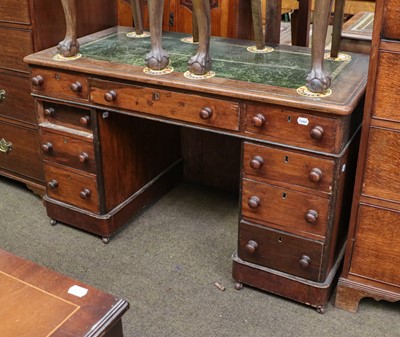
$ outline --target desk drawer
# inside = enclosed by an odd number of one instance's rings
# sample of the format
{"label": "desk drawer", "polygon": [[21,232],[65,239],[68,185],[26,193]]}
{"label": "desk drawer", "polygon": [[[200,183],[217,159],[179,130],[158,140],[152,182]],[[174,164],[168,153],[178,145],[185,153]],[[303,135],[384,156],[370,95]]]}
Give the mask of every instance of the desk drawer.
{"label": "desk drawer", "polygon": [[0,146],[0,167],[16,174],[19,174],[40,181],[44,181],[42,161],[40,150],[40,145],[39,134],[37,130],[0,122],[0,140],[2,144]]}
{"label": "desk drawer", "polygon": [[375,97],[373,109],[373,116],[379,118],[396,121],[400,121],[400,108],[398,102],[398,92],[397,88],[400,81],[400,53],[380,52],[379,62],[379,66],[377,74],[376,84],[374,96]]}
{"label": "desk drawer", "polygon": [[290,274],[314,281],[320,281],[321,265],[323,250],[323,243],[298,237],[277,230],[273,230],[243,221],[240,224],[239,232],[238,255],[243,260]]}
{"label": "desk drawer", "polygon": [[0,63],[0,67],[2,68],[24,72],[28,72],[28,65],[23,62],[23,58],[28,55],[33,53],[33,44],[31,31],[27,30],[14,29],[10,28],[0,27],[0,38],[1,44]]}
{"label": "desk drawer", "polygon": [[399,22],[400,14],[400,0],[385,0],[385,2],[382,32],[383,37],[389,39],[400,39],[400,26]]}
{"label": "desk drawer", "polygon": [[60,164],[66,165],[73,168],[95,174],[96,172],[96,164],[95,160],[93,139],[92,138],[84,140],[82,138],[72,137],[67,134],[60,134],[49,131],[42,127],[41,134],[43,158],[48,161],[51,161]]}
{"label": "desk drawer", "polygon": [[312,233],[324,237],[327,223],[329,206],[329,199],[322,198],[308,194],[286,189],[271,185],[243,179],[242,184],[242,216],[263,222],[272,223],[284,227],[289,231],[293,230]]}
{"label": "desk drawer", "polygon": [[310,149],[323,150],[332,153],[340,152],[344,144],[342,144],[343,132],[340,125],[339,120],[308,114],[274,106],[249,104],[246,109],[245,132],[263,139],[271,141]]}
{"label": "desk drawer", "polygon": [[0,73],[0,90],[4,90],[4,95],[0,99],[0,115],[6,117],[34,125],[36,125],[36,116],[34,102],[30,94],[30,84],[28,76],[17,76]]}
{"label": "desk drawer", "polygon": [[92,121],[91,112],[92,111],[73,107],[66,105],[62,105],[51,102],[43,102],[43,103],[38,110],[40,123],[50,123],[54,125],[66,127],[81,131],[88,132],[92,133]]}
{"label": "desk drawer", "polygon": [[97,80],[91,80],[91,101],[98,104],[136,111],[142,112],[176,120],[209,126],[212,127],[237,131],[239,128],[239,103],[206,97],[202,96],[156,89]]}
{"label": "desk drawer", "polygon": [[40,68],[36,68],[32,67],[31,70],[32,92],[38,94],[60,99],[61,98],[76,100],[88,100],[88,79],[86,76],[77,74]]}
{"label": "desk drawer", "polygon": [[29,4],[27,0],[1,0],[0,11],[0,22],[8,22],[13,23],[30,24]]}
{"label": "desk drawer", "polygon": [[332,189],[335,161],[324,158],[302,154],[292,151],[278,149],[266,146],[263,146],[245,142],[243,154],[243,168],[245,176],[257,180],[264,179],[280,181],[330,193]]}
{"label": "desk drawer", "polygon": [[46,161],[44,165],[47,190],[47,195],[52,198],[95,213],[99,213],[100,210],[98,193],[97,188],[96,176],[79,171],[73,170],[63,166],[54,165]]}

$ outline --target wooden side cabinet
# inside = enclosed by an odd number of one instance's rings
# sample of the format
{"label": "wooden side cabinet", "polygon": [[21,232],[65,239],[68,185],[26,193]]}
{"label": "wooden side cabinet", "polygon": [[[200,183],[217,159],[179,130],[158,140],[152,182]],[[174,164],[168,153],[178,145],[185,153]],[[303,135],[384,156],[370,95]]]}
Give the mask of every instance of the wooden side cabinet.
{"label": "wooden side cabinet", "polygon": [[360,299],[370,297],[380,300],[396,301],[400,300],[400,276],[398,269],[400,262],[400,197],[398,192],[400,188],[400,178],[398,171],[400,160],[400,110],[398,104],[398,84],[400,80],[400,27],[397,19],[400,14],[400,0],[378,0],[376,4],[375,20],[366,103],[359,161],[350,225],[348,242],[346,250],[344,268],[338,283],[336,302],[337,307],[353,312],[357,311]]}
{"label": "wooden side cabinet", "polygon": [[[0,61],[0,174],[24,183],[36,193],[42,195],[45,191],[43,170],[37,121],[33,99],[30,94],[31,88],[28,72],[28,67],[23,61],[23,57],[32,53],[55,45],[63,39],[65,22],[62,7],[60,1],[32,0],[1,0],[0,5],[0,42],[1,46]],[[95,0],[97,6],[93,6],[94,1],[85,0],[77,2],[80,15],[78,31],[80,36],[94,32],[115,25],[116,21],[116,1],[102,0]]]}

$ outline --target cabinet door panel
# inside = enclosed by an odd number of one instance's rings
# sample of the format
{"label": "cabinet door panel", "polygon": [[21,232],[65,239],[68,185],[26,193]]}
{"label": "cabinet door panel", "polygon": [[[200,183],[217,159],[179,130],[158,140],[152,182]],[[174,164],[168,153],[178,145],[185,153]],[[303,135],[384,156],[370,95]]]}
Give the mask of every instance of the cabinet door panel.
{"label": "cabinet door panel", "polygon": [[1,0],[0,5],[0,22],[9,22],[14,23],[25,24],[30,25],[30,20],[28,0]]}
{"label": "cabinet door panel", "polygon": [[400,0],[386,0],[385,3],[384,19],[383,23],[382,32],[383,37],[390,39],[400,39],[400,26],[399,22],[400,12]]}

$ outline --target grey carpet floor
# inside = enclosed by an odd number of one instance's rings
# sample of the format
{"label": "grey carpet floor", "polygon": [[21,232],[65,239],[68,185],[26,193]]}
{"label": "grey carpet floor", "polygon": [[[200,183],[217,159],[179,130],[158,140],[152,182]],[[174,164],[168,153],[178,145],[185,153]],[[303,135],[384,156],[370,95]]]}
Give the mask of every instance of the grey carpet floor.
{"label": "grey carpet floor", "polygon": [[[362,300],[357,314],[352,314],[334,307],[332,298],[324,316],[304,305],[248,287],[238,291],[234,289],[234,281],[231,276],[231,255],[236,248],[238,200],[236,196],[205,187],[188,184],[180,184],[151,207],[133,219],[105,245],[98,237],[62,224],[51,227],[41,200],[20,184],[5,178],[0,178],[1,199],[0,204],[0,247],[13,253],[113,294],[127,299],[131,306],[123,318],[125,336],[130,337],[229,337],[289,337],[339,336],[354,337],[400,337],[400,303],[377,302],[371,299]],[[227,289],[221,292],[215,285],[216,281]]]}

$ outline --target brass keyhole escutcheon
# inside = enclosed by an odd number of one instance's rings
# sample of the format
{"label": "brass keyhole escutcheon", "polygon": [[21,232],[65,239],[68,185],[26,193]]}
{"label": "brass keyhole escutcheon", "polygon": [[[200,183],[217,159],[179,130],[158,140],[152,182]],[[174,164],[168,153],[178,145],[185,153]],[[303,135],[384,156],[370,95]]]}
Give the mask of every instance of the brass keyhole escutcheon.
{"label": "brass keyhole escutcheon", "polygon": [[12,143],[7,141],[3,138],[0,141],[0,152],[7,154],[12,150]]}
{"label": "brass keyhole escutcheon", "polygon": [[158,92],[154,92],[152,95],[152,100],[154,101],[158,101],[160,98],[160,93]]}

